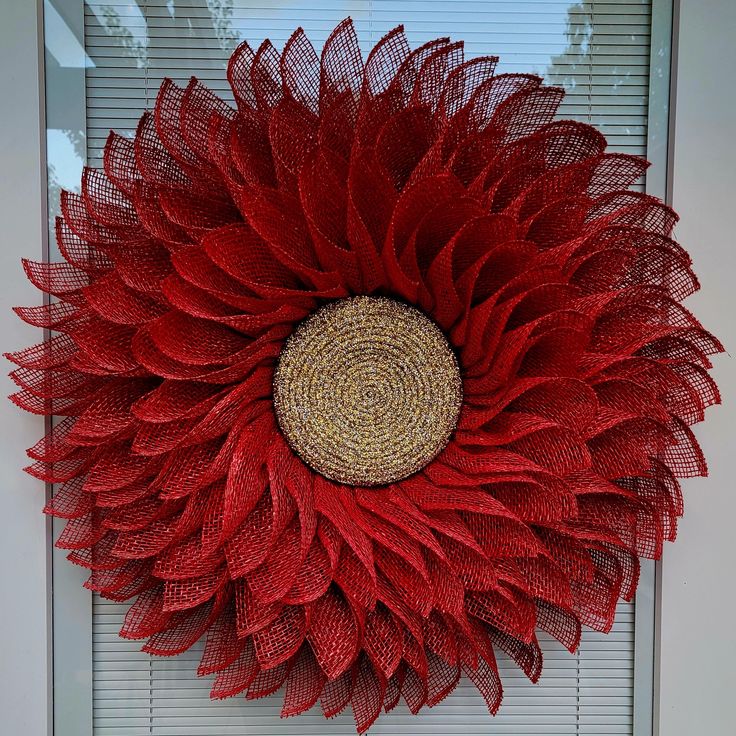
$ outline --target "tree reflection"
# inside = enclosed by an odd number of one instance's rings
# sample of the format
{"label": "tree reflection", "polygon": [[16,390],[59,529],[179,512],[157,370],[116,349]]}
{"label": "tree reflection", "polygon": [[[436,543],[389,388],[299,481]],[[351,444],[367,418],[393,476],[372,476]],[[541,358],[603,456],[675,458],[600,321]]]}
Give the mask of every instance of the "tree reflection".
{"label": "tree reflection", "polygon": [[549,83],[561,86],[570,94],[576,91],[581,78],[585,77],[585,84],[589,88],[584,90],[585,95],[589,93],[590,73],[592,60],[591,55],[596,51],[591,45],[593,38],[593,26],[589,12],[582,3],[576,3],[567,10],[566,35],[568,42],[566,49],[560,54],[551,58],[547,71],[546,76]]}
{"label": "tree reflection", "polygon": [[[101,39],[86,46],[96,66],[87,70],[88,96],[92,89],[97,105],[87,103],[93,117],[88,125],[88,159],[91,165],[100,165],[101,151],[107,134],[106,125],[125,135],[132,135],[142,109],[151,107],[163,78],[167,76],[180,84],[186,84],[192,73],[202,77],[202,69],[225,69],[228,58],[240,39],[233,27],[234,0],[171,0],[165,5],[147,6],[143,1],[120,7],[93,0],[87,0],[85,24],[88,39]],[[222,89],[216,90],[227,98],[228,91],[224,84],[224,74],[220,74]],[[105,54],[103,46],[111,44],[117,49],[115,54]],[[100,121],[95,118],[95,108],[102,114]]]}
{"label": "tree reflection", "polygon": [[[546,82],[565,88],[566,97],[560,111],[561,116],[591,123],[607,136],[611,149],[629,153],[642,154],[646,146],[646,137],[648,94],[648,48],[636,34],[646,32],[636,29],[636,15],[626,23],[595,19],[596,1],[576,2],[567,11],[566,28],[567,46],[562,53],[552,58],[546,72]],[[604,34],[599,42],[596,36],[596,27],[608,23]],[[628,120],[617,110],[640,108],[641,114],[635,110],[628,114]]]}

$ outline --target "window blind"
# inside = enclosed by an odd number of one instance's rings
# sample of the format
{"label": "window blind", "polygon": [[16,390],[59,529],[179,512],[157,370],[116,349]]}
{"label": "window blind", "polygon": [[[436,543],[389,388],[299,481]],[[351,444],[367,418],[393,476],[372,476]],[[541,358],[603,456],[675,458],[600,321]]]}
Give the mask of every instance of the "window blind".
{"label": "window blind", "polygon": [[[151,107],[164,76],[184,85],[193,74],[224,99],[231,100],[224,69],[232,49],[245,38],[255,47],[267,36],[279,48],[300,24],[318,48],[337,23],[349,14],[354,21],[365,52],[397,23],[403,23],[412,47],[443,34],[465,41],[466,55],[499,54],[499,72],[535,72],[568,91],[560,116],[591,122],[607,136],[613,150],[646,156],[651,0],[634,0],[569,2],[562,0],[362,0],[351,2],[274,0],[87,0],[85,7],[85,47],[91,62],[86,72],[88,165],[100,167],[102,148],[110,128],[131,136],[143,108]],[[481,698],[470,684],[463,681],[454,694],[437,707],[413,718],[403,706],[379,720],[370,733],[431,735],[474,734],[554,735],[633,734],[634,605],[620,604],[614,628],[608,636],[585,631],[577,656],[540,633],[546,663],[541,681],[535,686],[500,652],[498,657],[506,695],[499,714],[491,721]],[[268,736],[355,733],[350,710],[326,724],[318,708],[295,719],[279,720],[281,695],[247,703],[242,697],[218,702],[209,701],[210,679],[195,676],[201,645],[178,657],[164,660],[140,652],[140,644],[117,637],[127,606],[95,598],[93,604],[93,719],[95,736]]]}
{"label": "window blind", "polygon": [[[369,732],[382,736],[442,736],[484,734],[526,736],[632,734],[633,682],[634,605],[620,604],[613,630],[607,635],[585,631],[578,654],[573,655],[543,633],[538,633],[545,660],[543,676],[536,685],[530,683],[514,663],[501,652],[496,652],[505,697],[497,715],[491,719],[485,704],[471,683],[463,679],[457,689],[436,707],[413,717],[403,704],[390,714],[383,714]],[[210,678],[198,678],[194,675],[201,653],[201,643],[176,658],[154,658],[140,651],[140,643],[119,639],[118,634],[127,606],[95,598],[93,605],[93,723],[96,736],[356,736],[350,708],[329,722],[325,721],[318,706],[298,717],[280,720],[281,694],[250,702],[241,697],[220,701],[209,700]]]}
{"label": "window blind", "polygon": [[464,40],[467,57],[491,53],[500,56],[498,72],[534,72],[545,76],[549,84],[561,85],[568,91],[559,115],[591,122],[606,135],[613,149],[623,152],[646,155],[651,0],[580,0],[409,0],[313,0],[304,2],[256,0],[87,0],[85,7],[86,50],[95,65],[87,69],[87,133],[89,165],[97,166],[110,127],[131,135],[143,107],[152,105],[159,85],[165,76],[183,85],[194,75],[225,99],[232,100],[224,72],[229,54],[245,38],[255,47],[267,36],[279,48],[299,24],[318,48],[341,19],[352,16],[365,54],[392,27],[402,22],[413,48],[442,34]]}

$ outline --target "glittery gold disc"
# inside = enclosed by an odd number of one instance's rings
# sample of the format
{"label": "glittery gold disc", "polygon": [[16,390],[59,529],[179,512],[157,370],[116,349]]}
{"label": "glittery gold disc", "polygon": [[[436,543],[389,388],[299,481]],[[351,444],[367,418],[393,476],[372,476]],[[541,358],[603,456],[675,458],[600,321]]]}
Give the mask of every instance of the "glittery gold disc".
{"label": "glittery gold disc", "polygon": [[290,446],[310,467],[330,479],[351,485],[380,486],[406,477],[426,466],[446,445],[456,425],[462,400],[462,384],[457,360],[441,330],[421,312],[395,300],[379,297],[356,297],[329,303],[303,322],[288,339],[279,358],[274,378],[274,403],[279,425]]}

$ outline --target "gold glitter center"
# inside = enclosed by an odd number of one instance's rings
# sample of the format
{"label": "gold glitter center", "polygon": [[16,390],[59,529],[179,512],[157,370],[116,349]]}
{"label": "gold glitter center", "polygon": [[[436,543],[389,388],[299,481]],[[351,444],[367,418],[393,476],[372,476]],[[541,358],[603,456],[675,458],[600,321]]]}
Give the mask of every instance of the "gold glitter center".
{"label": "gold glitter center", "polygon": [[408,305],[383,297],[357,297],[336,301],[318,310],[295,330],[283,348],[274,376],[274,402],[278,423],[290,446],[308,465],[326,477],[346,484],[369,486],[386,484],[409,476],[427,465],[446,445],[456,425],[462,401],[462,384],[457,360],[442,332],[428,317]]}

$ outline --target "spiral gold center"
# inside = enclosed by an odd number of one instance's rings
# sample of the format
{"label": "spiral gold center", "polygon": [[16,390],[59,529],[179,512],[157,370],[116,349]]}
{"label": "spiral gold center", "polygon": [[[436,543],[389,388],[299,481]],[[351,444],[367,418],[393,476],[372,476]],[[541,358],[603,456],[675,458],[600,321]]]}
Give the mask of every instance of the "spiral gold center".
{"label": "spiral gold center", "polygon": [[274,403],[279,426],[293,450],[312,468],[332,480],[353,485],[373,486],[390,483],[409,476],[427,465],[446,445],[456,425],[462,400],[462,383],[457,360],[441,330],[421,312],[396,300],[380,297],[355,297],[327,304],[302,323],[288,339],[279,358],[274,378]]}

